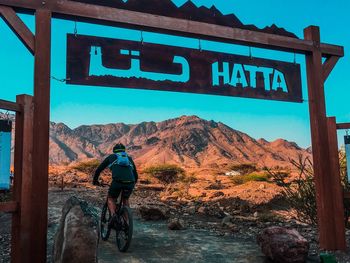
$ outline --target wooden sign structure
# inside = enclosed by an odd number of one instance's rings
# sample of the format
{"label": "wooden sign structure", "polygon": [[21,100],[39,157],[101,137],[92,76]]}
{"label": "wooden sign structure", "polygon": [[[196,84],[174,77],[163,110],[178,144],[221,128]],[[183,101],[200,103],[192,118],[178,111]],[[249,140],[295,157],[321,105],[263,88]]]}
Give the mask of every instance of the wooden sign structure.
{"label": "wooden sign structure", "polygon": [[[319,28],[313,25],[304,29],[304,39],[299,39],[274,26],[260,30],[242,24],[234,15],[218,16],[217,10],[205,8],[198,8],[195,13],[186,13],[185,9],[178,12],[173,9],[162,8],[171,0],[157,1],[129,0],[131,4],[122,7],[113,4],[114,0],[74,0],[0,0],[0,13],[2,17],[28,49],[35,57],[34,77],[33,126],[35,131],[29,141],[33,147],[25,157],[33,157],[26,159],[26,172],[31,174],[32,183],[22,187],[22,191],[31,192],[30,199],[22,200],[17,195],[12,203],[4,206],[0,205],[0,210],[12,211],[14,220],[12,236],[13,242],[11,252],[12,262],[46,262],[47,209],[48,201],[48,169],[50,97],[51,17],[114,26],[192,37],[197,39],[212,40],[274,50],[280,50],[305,55],[307,68],[308,90],[312,144],[317,206],[320,248],[327,250],[346,250],[345,235],[343,197],[340,183],[336,139],[337,125],[334,118],[327,118],[325,104],[324,83],[340,58],[344,56],[344,47],[321,43]],[[27,27],[15,12],[35,14],[35,36]],[[17,158],[15,162],[15,179],[20,170],[22,160]],[[27,208],[21,209],[23,201]],[[235,21],[231,23],[227,17]],[[25,222],[24,226],[17,222]],[[25,142],[23,146],[28,149]]]}
{"label": "wooden sign structure", "polygon": [[302,95],[300,65],[292,63],[214,52],[141,42],[69,34],[67,38],[67,83],[71,84],[133,88],[206,94],[245,97],[296,102],[302,102]]}

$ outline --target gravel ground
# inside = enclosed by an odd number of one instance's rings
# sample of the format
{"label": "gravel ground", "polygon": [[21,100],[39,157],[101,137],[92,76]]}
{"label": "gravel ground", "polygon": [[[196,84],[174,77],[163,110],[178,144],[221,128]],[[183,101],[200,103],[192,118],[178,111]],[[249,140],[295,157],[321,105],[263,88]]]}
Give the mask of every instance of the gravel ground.
{"label": "gravel ground", "polygon": [[[222,218],[225,217],[225,208],[220,207],[219,204],[212,204],[204,209],[200,209],[204,204],[193,202],[170,202],[164,203],[159,201],[158,192],[137,190],[133,196],[131,201],[133,209],[143,205],[158,205],[168,209],[171,217],[176,217],[184,219],[191,230],[207,230],[217,236],[233,237],[234,239],[255,242],[256,236],[263,229],[268,226],[277,225],[295,228],[310,242],[309,262],[319,262],[318,258],[320,252],[317,241],[317,228],[290,220],[288,222],[272,221],[259,222],[253,215],[246,214],[243,216],[237,212],[236,215],[229,211],[233,218],[228,224],[222,224]],[[49,196],[49,213],[48,236],[48,262],[51,262],[51,253],[53,245],[53,239],[61,214],[61,210],[66,200],[71,196],[75,195],[80,197],[91,203],[97,207],[101,207],[106,197],[106,189],[98,188],[100,189],[69,189],[62,191],[55,189],[50,189]],[[11,216],[7,214],[0,213],[0,262],[9,262],[10,246]],[[333,253],[340,263],[350,262],[350,249],[346,252],[339,252]],[[350,244],[350,229],[347,232],[347,243]],[[202,210],[207,210],[204,214]]]}

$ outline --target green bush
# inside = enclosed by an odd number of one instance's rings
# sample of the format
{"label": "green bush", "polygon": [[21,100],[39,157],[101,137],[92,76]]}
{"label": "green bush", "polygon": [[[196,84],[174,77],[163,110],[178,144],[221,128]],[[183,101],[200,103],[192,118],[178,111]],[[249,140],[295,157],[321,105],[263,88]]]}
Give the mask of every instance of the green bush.
{"label": "green bush", "polygon": [[176,165],[170,164],[164,164],[162,165],[157,165],[149,167],[144,170],[144,172],[150,174],[160,180],[161,182],[166,183],[172,183],[176,182],[179,178],[180,175],[183,176],[185,175],[185,170],[180,167]]}
{"label": "green bush", "polygon": [[239,172],[241,175],[245,175],[250,174],[257,171],[258,170],[256,166],[256,165],[249,163],[245,163],[241,164],[234,164],[229,166],[228,169],[231,170]]}
{"label": "green bush", "polygon": [[96,159],[92,159],[94,160],[84,161],[86,162],[81,162],[77,164],[75,164],[72,168],[79,171],[87,174],[91,174],[92,173],[96,170],[100,163],[100,161]]}
{"label": "green bush", "polygon": [[269,181],[270,175],[267,173],[260,173],[262,174],[254,173],[250,173],[252,174],[233,176],[231,178],[232,182],[237,185],[243,184],[252,181],[257,181],[264,182]]}

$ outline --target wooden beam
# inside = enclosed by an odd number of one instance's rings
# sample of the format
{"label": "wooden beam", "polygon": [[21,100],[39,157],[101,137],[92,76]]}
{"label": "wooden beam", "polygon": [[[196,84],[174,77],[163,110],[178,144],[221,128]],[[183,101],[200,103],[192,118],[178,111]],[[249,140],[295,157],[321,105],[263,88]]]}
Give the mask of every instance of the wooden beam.
{"label": "wooden beam", "polygon": [[20,240],[21,256],[21,262],[30,262],[31,254],[31,243],[30,236],[32,229],[33,220],[32,216],[38,212],[32,208],[32,202],[31,198],[33,193],[33,183],[35,186],[36,182],[33,179],[33,170],[32,166],[33,150],[33,136],[34,132],[33,119],[33,98],[30,96],[23,96],[19,98],[22,102],[24,106],[25,113],[23,121],[23,135],[22,158],[22,165],[21,167],[22,171],[21,198],[20,202],[21,206],[21,215],[20,222],[21,236]]}
{"label": "wooden beam", "polygon": [[35,43],[33,34],[20,18],[17,15],[13,8],[6,6],[0,6],[0,13],[4,20],[12,30],[26,47],[33,55],[34,53],[34,43]]}
{"label": "wooden beam", "polygon": [[12,201],[8,202],[4,202],[0,203],[0,212],[10,213],[14,213],[18,211],[18,202]]}
{"label": "wooden beam", "polygon": [[333,229],[335,237],[335,242],[334,246],[336,250],[341,250],[345,251],[346,249],[345,227],[344,216],[344,206],[343,189],[341,183],[339,156],[338,144],[336,122],[336,118],[334,117],[327,118],[328,131],[328,135],[330,154],[330,160],[331,172],[328,176],[331,184],[327,187],[329,191],[332,195],[331,201],[333,202],[333,211],[332,215],[334,222]]}
{"label": "wooden beam", "polygon": [[338,131],[339,130],[344,129],[342,130],[346,129],[350,129],[350,123],[338,123],[337,126]]}
{"label": "wooden beam", "polygon": [[30,236],[31,252],[31,262],[46,262],[47,231],[48,209],[48,173],[49,151],[49,132],[50,110],[50,75],[51,53],[51,14],[50,10],[40,9],[35,13],[36,21],[35,55],[34,68],[34,122],[35,132],[33,136],[32,177],[33,182],[32,186],[31,207],[32,218],[31,219],[31,232]]}
{"label": "wooden beam", "polygon": [[[14,158],[14,173],[13,194],[14,201],[21,202],[22,186],[22,168],[23,146],[23,137],[24,131],[23,126],[26,112],[25,109],[23,97],[17,95],[16,102],[22,106],[23,112],[16,112],[15,135]],[[21,261],[21,211],[20,211],[12,216],[11,235],[11,262],[16,263],[20,263]]]}
{"label": "wooden beam", "polygon": [[314,51],[306,56],[306,61],[308,88],[311,133],[313,157],[314,177],[315,181],[319,236],[320,248],[327,250],[337,250],[337,237],[334,231],[335,220],[334,217],[333,192],[331,174],[332,172],[328,132],[328,125],[326,115],[323,75],[322,60],[322,54],[320,48],[320,33],[318,27],[311,26],[304,30],[305,39],[313,41],[314,45]]}
{"label": "wooden beam", "polygon": [[16,103],[4,100],[1,100],[0,98],[0,109],[11,111],[17,112],[21,112],[22,110],[20,105]]}
{"label": "wooden beam", "polygon": [[[181,35],[244,45],[305,54],[311,52],[314,48],[312,41],[292,38],[284,36],[234,28],[187,20],[156,15],[113,8],[76,2],[59,0],[34,1],[20,0],[0,0],[0,4],[20,8],[19,11],[23,11],[23,9],[32,10],[39,8],[45,8],[52,11],[54,17],[72,20],[82,19],[84,21],[103,24],[110,24],[139,29],[148,29],[152,31]],[[344,53],[344,48],[340,46],[319,43],[322,55],[326,57],[333,56],[343,57]]]}
{"label": "wooden beam", "polygon": [[32,184],[33,184],[32,177],[33,135],[33,97],[26,95],[17,96],[17,102],[23,106],[23,113],[16,117],[15,157],[15,172],[14,195],[20,206],[20,212],[13,216],[12,223],[14,225],[12,229],[12,238],[13,238],[11,250],[11,262],[31,262],[31,242],[30,238],[32,219],[32,215],[37,212],[32,210],[31,206]]}
{"label": "wooden beam", "polygon": [[332,71],[339,60],[341,58],[337,56],[331,56],[326,59],[326,60],[323,64],[323,81],[325,82]]}

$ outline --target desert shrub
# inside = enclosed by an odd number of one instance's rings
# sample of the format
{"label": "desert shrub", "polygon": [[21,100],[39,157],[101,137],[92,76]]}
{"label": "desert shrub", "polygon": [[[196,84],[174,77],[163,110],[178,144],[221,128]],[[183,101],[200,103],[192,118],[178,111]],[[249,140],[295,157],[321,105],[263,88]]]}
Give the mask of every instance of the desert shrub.
{"label": "desert shrub", "polygon": [[[270,175],[272,176],[275,182],[283,188],[282,192],[287,202],[289,202],[290,206],[296,210],[298,219],[302,222],[306,223],[317,224],[317,216],[316,195],[313,166],[311,161],[308,157],[304,158],[304,157],[300,155],[297,160],[290,160],[291,164],[297,169],[298,175],[296,179],[286,182],[283,174],[269,170]],[[346,167],[344,167],[344,157],[341,151],[340,151],[339,155],[341,167],[341,174],[342,184],[344,189],[348,188],[348,185],[346,181]],[[350,204],[345,201],[345,219],[348,223]]]}
{"label": "desert shrub", "polygon": [[87,174],[91,174],[96,170],[100,163],[100,161],[96,159],[94,159],[92,160],[86,161],[75,164],[72,168],[79,171]]}
{"label": "desert shrub", "polygon": [[258,213],[258,220],[261,222],[279,222],[283,221],[282,217],[270,211],[266,211]]}
{"label": "desert shrub", "polygon": [[186,184],[190,184],[196,182],[197,180],[194,174],[190,174],[188,175],[184,173],[181,173],[178,177],[178,181],[181,182],[185,183]]}
{"label": "desert shrub", "polygon": [[291,164],[296,168],[297,168],[298,174],[297,178],[288,182],[285,181],[285,174],[281,174],[280,171],[276,171],[268,170],[276,184],[282,187],[282,193],[285,198],[291,207],[295,208],[297,212],[297,216],[300,221],[307,223],[317,224],[317,216],[316,203],[315,186],[314,182],[312,162],[308,157],[304,158],[300,155],[297,160],[290,160]]}
{"label": "desert shrub", "polygon": [[[345,149],[343,148],[339,151],[340,167],[340,172],[342,184],[343,188],[345,192],[350,192],[350,187],[349,182],[347,176],[347,166]],[[349,219],[350,217],[350,201],[349,199],[345,199],[344,202],[345,216],[345,220],[347,227],[350,227]]]}
{"label": "desert shrub", "polygon": [[257,171],[257,169],[256,165],[248,163],[245,163],[241,164],[234,164],[229,166],[228,169],[239,172],[241,175],[245,175],[250,174]]}
{"label": "desert shrub", "polygon": [[7,202],[12,200],[12,192],[8,191],[1,191],[0,194],[0,202]]}
{"label": "desert shrub", "polygon": [[246,183],[252,181],[259,181],[261,182],[266,181],[264,182],[269,181],[270,175],[269,173],[250,173],[252,174],[233,176],[232,175],[231,180],[234,184],[238,185]]}
{"label": "desert shrub", "polygon": [[180,175],[182,176],[185,175],[185,170],[180,167],[176,165],[168,164],[164,164],[162,165],[158,165],[149,167],[144,170],[144,172],[150,174],[160,180],[161,182],[166,183],[173,183],[177,181]]}
{"label": "desert shrub", "polygon": [[273,179],[272,179],[275,184],[281,187],[283,187],[285,183],[285,179],[287,179],[290,175],[290,173],[288,172],[278,170],[274,170],[274,174]]}

